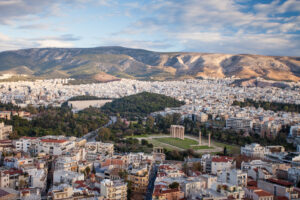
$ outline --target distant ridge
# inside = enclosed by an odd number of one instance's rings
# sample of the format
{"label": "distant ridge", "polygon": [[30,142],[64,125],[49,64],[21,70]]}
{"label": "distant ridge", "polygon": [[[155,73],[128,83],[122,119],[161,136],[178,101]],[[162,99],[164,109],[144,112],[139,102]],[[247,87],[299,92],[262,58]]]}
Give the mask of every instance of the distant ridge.
{"label": "distant ridge", "polygon": [[114,80],[118,78],[130,78],[144,80],[166,80],[190,78],[203,77],[216,77],[220,78],[233,76],[241,78],[248,78],[259,77],[267,79],[282,81],[300,81],[300,57],[274,56],[253,55],[245,54],[234,55],[230,54],[196,53],[181,52],[167,53],[155,52],[142,49],[135,49],[115,46],[109,47],[83,48],[37,48],[0,52],[0,73],[25,74],[32,77],[51,78],[63,78],[92,79],[108,81],[111,79]]}

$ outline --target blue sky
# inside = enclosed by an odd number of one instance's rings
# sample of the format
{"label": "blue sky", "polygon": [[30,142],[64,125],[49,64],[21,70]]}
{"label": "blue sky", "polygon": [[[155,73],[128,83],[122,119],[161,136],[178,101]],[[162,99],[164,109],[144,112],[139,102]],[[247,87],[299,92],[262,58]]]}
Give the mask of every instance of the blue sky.
{"label": "blue sky", "polygon": [[300,0],[118,0],[0,0],[0,51],[28,48],[43,47],[76,47],[121,46],[159,51],[187,51],[237,54],[244,53],[272,55],[300,56]]}

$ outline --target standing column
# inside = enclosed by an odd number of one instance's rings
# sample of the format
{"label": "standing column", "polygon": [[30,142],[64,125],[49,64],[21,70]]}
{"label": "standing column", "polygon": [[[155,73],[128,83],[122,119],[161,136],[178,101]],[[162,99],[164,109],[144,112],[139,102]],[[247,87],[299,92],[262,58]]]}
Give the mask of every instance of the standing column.
{"label": "standing column", "polygon": [[202,145],[202,140],[201,142],[202,137],[201,139],[202,135],[201,130],[199,132],[199,145]]}
{"label": "standing column", "polygon": [[208,145],[210,148],[211,144],[211,133],[209,133],[208,138]]}

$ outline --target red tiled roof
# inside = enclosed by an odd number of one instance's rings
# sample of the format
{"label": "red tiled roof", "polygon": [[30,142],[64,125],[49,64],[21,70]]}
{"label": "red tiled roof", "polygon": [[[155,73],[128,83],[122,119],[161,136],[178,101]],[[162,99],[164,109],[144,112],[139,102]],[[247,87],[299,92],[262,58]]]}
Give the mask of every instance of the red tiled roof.
{"label": "red tiled roof", "polygon": [[158,196],[169,193],[177,192],[180,190],[177,188],[173,189],[165,189],[167,190],[155,189],[155,190],[153,194],[154,196]]}
{"label": "red tiled roof", "polygon": [[231,157],[224,156],[220,156],[218,157],[214,157],[212,158],[212,162],[232,162],[233,160],[233,158]]}
{"label": "red tiled roof", "polygon": [[159,166],[159,169],[164,169],[171,170],[173,168],[171,166],[167,165],[163,165]]}
{"label": "red tiled roof", "polygon": [[273,196],[272,194],[263,190],[258,190],[260,191],[254,191],[254,193],[255,193],[260,197]]}
{"label": "red tiled roof", "polygon": [[270,181],[269,182],[273,183],[287,187],[291,187],[293,184],[293,183],[286,181],[278,179],[271,178],[266,180]]}
{"label": "red tiled roof", "polygon": [[67,142],[67,140],[63,140],[62,138],[62,140],[54,139],[42,139],[41,142],[50,143],[62,143]]}
{"label": "red tiled roof", "polygon": [[20,138],[23,139],[29,139],[33,140],[38,138],[39,137],[34,137],[24,136]]}
{"label": "red tiled roof", "polygon": [[278,196],[274,199],[279,200],[289,200],[287,197],[283,196]]}
{"label": "red tiled roof", "polygon": [[248,188],[248,190],[258,190],[260,188],[252,186],[251,186],[246,188]]}
{"label": "red tiled roof", "polygon": [[12,140],[0,140],[1,145],[3,143],[12,143]]}
{"label": "red tiled roof", "polygon": [[255,181],[251,180],[253,181],[248,181],[247,184],[248,186],[252,186],[257,187],[257,181]]}
{"label": "red tiled roof", "polygon": [[12,175],[17,174],[22,174],[22,170],[12,169],[10,169],[3,172],[6,174]]}

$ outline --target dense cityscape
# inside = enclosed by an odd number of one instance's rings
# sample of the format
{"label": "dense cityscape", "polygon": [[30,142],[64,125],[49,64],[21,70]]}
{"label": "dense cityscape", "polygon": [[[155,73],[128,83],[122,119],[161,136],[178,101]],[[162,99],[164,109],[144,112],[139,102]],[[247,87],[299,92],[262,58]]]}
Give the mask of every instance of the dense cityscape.
{"label": "dense cityscape", "polygon": [[79,0],[0,0],[0,200],[300,200],[300,0]]}
{"label": "dense cityscape", "polygon": [[[253,199],[261,200],[284,199],[299,199],[300,161],[300,115],[298,111],[290,112],[286,109],[278,110],[268,110],[261,107],[242,107],[234,103],[250,100],[257,102],[281,103],[285,105],[296,105],[300,103],[299,83],[290,83],[288,88],[282,89],[275,87],[245,87],[232,85],[235,79],[211,79],[153,82],[124,79],[112,82],[75,85],[68,84],[69,79],[53,79],[32,81],[6,82],[0,83],[2,109],[0,113],[2,120],[0,127],[0,143],[1,153],[0,183],[2,199],[169,199]],[[179,125],[171,125],[167,131],[143,134],[133,132],[124,141],[147,147],[132,152],[120,150],[120,143],[115,139],[105,139],[106,129],[113,135],[118,122],[128,129],[125,136],[135,120],[120,116],[110,114],[110,120],[103,126],[80,137],[51,135],[39,136],[18,136],[11,140],[14,129],[13,125],[9,125],[11,120],[21,119],[30,121],[38,118],[39,114],[29,113],[28,106],[37,108],[44,107],[61,107],[65,102],[74,114],[80,113],[91,106],[98,110],[117,99],[145,92],[154,93],[169,96],[185,103],[178,107],[167,107],[163,110],[158,110],[143,118],[138,118],[141,122],[142,127],[148,128],[149,119],[180,115]],[[239,151],[229,150],[230,144],[225,143],[219,147],[220,141],[214,136],[217,130],[230,131],[243,137],[254,137],[267,138],[271,143],[265,146],[255,143],[249,143],[241,147],[235,146]],[[196,135],[188,131],[186,120],[196,124],[201,124]],[[182,159],[172,155],[185,150],[187,156]],[[284,133],[286,141],[277,143],[275,138]],[[13,110],[4,110],[6,105],[11,105]],[[89,97],[86,99],[76,99],[76,97]]]}

